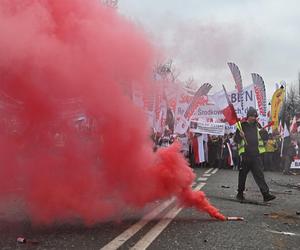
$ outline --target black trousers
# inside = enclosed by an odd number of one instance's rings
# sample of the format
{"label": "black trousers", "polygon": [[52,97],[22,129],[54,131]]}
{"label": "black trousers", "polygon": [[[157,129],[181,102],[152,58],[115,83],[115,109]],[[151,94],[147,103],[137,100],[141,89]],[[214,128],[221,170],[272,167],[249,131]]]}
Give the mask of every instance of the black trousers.
{"label": "black trousers", "polygon": [[251,171],[255,181],[257,184],[262,194],[265,195],[269,193],[269,189],[268,185],[267,185],[264,177],[262,160],[260,156],[254,156],[248,157],[243,155],[241,158],[241,162],[239,172],[238,187],[238,191],[242,193],[245,189],[245,185],[248,173]]}
{"label": "black trousers", "polygon": [[270,171],[275,170],[275,167],[273,165],[273,152],[268,152],[264,154],[265,159],[264,164],[264,170],[266,170]]}
{"label": "black trousers", "polygon": [[288,172],[290,171],[290,167],[292,162],[292,158],[289,156],[283,156],[283,162],[284,172]]}

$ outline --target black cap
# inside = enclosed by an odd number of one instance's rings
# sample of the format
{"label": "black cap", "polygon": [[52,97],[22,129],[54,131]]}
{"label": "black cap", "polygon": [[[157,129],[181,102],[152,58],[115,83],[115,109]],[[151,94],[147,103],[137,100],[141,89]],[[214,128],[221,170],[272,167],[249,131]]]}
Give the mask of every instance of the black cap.
{"label": "black cap", "polygon": [[249,107],[248,111],[247,112],[247,117],[253,116],[254,117],[258,117],[258,115],[257,110],[253,107]]}

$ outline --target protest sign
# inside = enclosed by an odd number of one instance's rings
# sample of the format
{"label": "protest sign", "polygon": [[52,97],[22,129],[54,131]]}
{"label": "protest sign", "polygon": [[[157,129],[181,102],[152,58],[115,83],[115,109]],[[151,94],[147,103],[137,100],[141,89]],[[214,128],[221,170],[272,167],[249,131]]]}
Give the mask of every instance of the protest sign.
{"label": "protest sign", "polygon": [[213,135],[224,135],[225,131],[225,123],[213,123],[198,121],[191,121],[190,124],[190,131],[194,133],[208,134]]}

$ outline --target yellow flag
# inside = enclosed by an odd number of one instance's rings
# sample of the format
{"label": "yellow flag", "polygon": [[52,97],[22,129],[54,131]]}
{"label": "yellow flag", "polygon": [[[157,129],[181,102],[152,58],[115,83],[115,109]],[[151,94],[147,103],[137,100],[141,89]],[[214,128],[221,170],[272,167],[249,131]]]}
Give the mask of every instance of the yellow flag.
{"label": "yellow flag", "polygon": [[271,106],[271,119],[273,123],[272,128],[273,131],[278,129],[279,123],[279,113],[283,104],[285,94],[285,90],[282,86],[282,88],[277,89],[274,93],[272,97]]}

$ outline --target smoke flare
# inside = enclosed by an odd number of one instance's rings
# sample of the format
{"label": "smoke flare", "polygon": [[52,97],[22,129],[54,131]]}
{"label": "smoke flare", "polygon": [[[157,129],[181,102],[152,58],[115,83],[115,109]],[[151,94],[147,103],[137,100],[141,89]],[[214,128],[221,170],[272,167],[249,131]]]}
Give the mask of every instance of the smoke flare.
{"label": "smoke flare", "polygon": [[0,110],[1,116],[0,155],[0,203],[11,195],[16,195],[25,202],[25,210],[33,222],[46,223],[73,218],[81,218],[87,225],[122,214],[123,208],[140,208],[151,202],[175,195],[181,199],[184,205],[196,207],[219,219],[224,219],[215,208],[210,205],[202,192],[195,193],[189,188],[195,176],[179,152],[178,144],[153,154],[146,121],[143,112],[132,104],[130,96],[132,84],[138,84],[143,91],[151,89],[151,69],[157,54],[143,32],[119,15],[115,10],[104,7],[95,0],[84,1],[78,0],[2,0],[0,4],[0,29],[1,33],[0,48]]}

